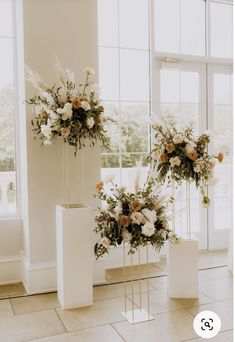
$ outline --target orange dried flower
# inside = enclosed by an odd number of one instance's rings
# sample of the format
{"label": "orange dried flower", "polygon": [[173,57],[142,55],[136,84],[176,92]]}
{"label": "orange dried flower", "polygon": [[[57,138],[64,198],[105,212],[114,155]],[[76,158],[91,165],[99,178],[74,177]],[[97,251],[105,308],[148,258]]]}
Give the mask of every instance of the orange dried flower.
{"label": "orange dried flower", "polygon": [[79,108],[81,104],[81,100],[77,97],[74,97],[72,100],[72,106],[75,108]]}
{"label": "orange dried flower", "polygon": [[166,145],[166,149],[168,153],[172,153],[175,149],[175,147],[173,143],[169,143]]}
{"label": "orange dried flower", "polygon": [[120,218],[120,222],[123,227],[128,227],[128,226],[130,222],[130,220],[128,216],[124,215],[123,214]]}
{"label": "orange dried flower", "polygon": [[141,203],[139,201],[135,201],[130,204],[130,209],[133,211],[140,211],[142,207]]}
{"label": "orange dried flower", "polygon": [[221,152],[220,152],[217,157],[219,162],[222,163],[224,159],[224,154]]}
{"label": "orange dried flower", "polygon": [[160,161],[163,163],[168,161],[167,155],[164,153],[163,152],[160,156]]}
{"label": "orange dried flower", "polygon": [[42,119],[42,120],[46,118],[47,114],[45,111],[41,111],[39,114],[40,119]]}
{"label": "orange dried flower", "polygon": [[103,183],[102,181],[96,184],[96,190],[97,192],[102,190],[104,185],[104,181]]}

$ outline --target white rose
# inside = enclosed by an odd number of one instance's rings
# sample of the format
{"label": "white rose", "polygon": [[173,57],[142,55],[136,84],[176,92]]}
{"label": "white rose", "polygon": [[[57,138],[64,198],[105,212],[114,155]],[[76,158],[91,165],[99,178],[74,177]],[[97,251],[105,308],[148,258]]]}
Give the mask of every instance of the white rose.
{"label": "white rose", "polygon": [[115,210],[114,208],[117,217],[121,214],[122,214],[123,209],[122,208],[122,204],[119,202],[115,208]]}
{"label": "white rose", "polygon": [[132,234],[127,231],[128,230],[123,230],[122,236],[124,241],[127,242],[131,241],[132,237]]}
{"label": "white rose", "polygon": [[151,153],[153,154],[151,154],[153,159],[155,160],[159,160],[161,152],[161,150],[159,149],[156,150]]}
{"label": "white rose", "polygon": [[133,212],[130,217],[133,223],[136,224],[141,225],[139,224],[143,223],[144,215],[142,213],[138,212]]}
{"label": "white rose", "polygon": [[84,109],[86,111],[90,110],[91,108],[90,104],[86,101],[82,101],[80,107]]}
{"label": "white rose", "polygon": [[196,165],[194,168],[194,170],[196,173],[200,173],[201,171],[201,169],[199,165]]}
{"label": "white rose", "polygon": [[195,143],[191,142],[189,143],[185,146],[185,149],[188,154],[189,153],[193,151],[195,149],[196,145]]}
{"label": "white rose", "polygon": [[72,116],[72,105],[71,103],[67,103],[65,104],[63,110],[62,108],[58,108],[57,111],[57,113],[61,115],[62,116],[62,120],[64,120],[64,121],[71,118]]}
{"label": "white rose", "polygon": [[100,244],[101,244],[108,250],[110,246],[110,240],[107,238],[105,237],[100,240]]}
{"label": "white rose", "polygon": [[45,125],[46,124],[41,125],[41,131],[44,136],[48,139],[50,139],[52,134],[51,130],[50,121],[49,124]]}
{"label": "white rose", "polygon": [[145,207],[142,211],[142,212],[145,217],[149,222],[154,223],[156,220],[156,213],[153,209],[152,211],[146,208]]}
{"label": "white rose", "polygon": [[86,123],[87,126],[90,130],[94,125],[95,121],[94,121],[93,117],[89,117],[91,118],[87,118]]}
{"label": "white rose", "polygon": [[46,140],[43,141],[43,144],[46,145],[51,145],[52,144],[51,140],[46,139]]}
{"label": "white rose", "polygon": [[178,134],[175,134],[173,138],[173,142],[176,144],[178,144],[182,143],[184,139],[182,134],[180,133],[176,133]]}
{"label": "white rose", "polygon": [[180,158],[176,156],[177,157],[174,157],[170,158],[170,162],[172,167],[177,166],[178,166],[182,163],[181,162]]}
{"label": "white rose", "polygon": [[149,237],[153,235],[155,233],[155,229],[154,225],[150,222],[146,222],[142,227],[142,234]]}

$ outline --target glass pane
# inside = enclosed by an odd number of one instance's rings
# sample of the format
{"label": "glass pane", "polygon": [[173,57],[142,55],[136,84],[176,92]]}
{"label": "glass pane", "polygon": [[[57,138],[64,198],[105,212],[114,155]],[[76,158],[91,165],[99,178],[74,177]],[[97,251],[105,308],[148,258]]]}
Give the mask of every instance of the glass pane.
{"label": "glass pane", "polygon": [[133,103],[122,103],[121,106],[121,152],[148,152],[149,146],[149,125],[148,127],[149,119],[149,111],[148,104],[144,104],[140,103],[137,104]]}
{"label": "glass pane", "polygon": [[161,107],[162,115],[167,119],[173,121],[178,124],[179,128],[188,124],[193,124],[197,132],[199,128],[199,75],[197,72],[183,71],[172,69],[162,69],[160,74],[161,100]]}
{"label": "glass pane", "polygon": [[120,88],[121,92],[120,96],[122,101],[149,101],[149,53],[144,51],[137,51],[120,49]]}
{"label": "glass pane", "polygon": [[231,104],[232,95],[231,82],[231,76],[228,74],[214,74],[214,104],[220,104],[218,105],[227,104]]}
{"label": "glass pane", "polygon": [[120,41],[120,47],[148,49],[149,47],[148,19],[148,0],[119,0],[119,9]]}
{"label": "glass pane", "polygon": [[210,24],[211,40],[211,56],[215,57],[228,58],[232,58],[232,30],[233,26],[232,21],[232,16],[233,6],[231,5],[224,4],[213,2],[210,5],[210,20],[211,26]]}
{"label": "glass pane", "polygon": [[230,229],[232,226],[232,157],[233,135],[232,128],[233,124],[232,111],[232,105],[231,94],[232,90],[231,79],[232,76],[228,74],[214,74],[214,130],[216,139],[214,139],[214,144],[215,154],[221,151],[225,154],[225,159],[223,163],[215,167],[214,176],[218,181],[214,189],[214,229],[218,230],[225,229]]}
{"label": "glass pane", "polygon": [[199,103],[199,74],[196,72],[182,71],[181,70],[180,75],[181,92],[180,94],[182,103]]}
{"label": "glass pane", "polygon": [[101,89],[101,98],[104,100],[118,100],[119,96],[119,72],[118,53],[118,49],[113,48],[109,48],[99,47],[99,77]]}
{"label": "glass pane", "polygon": [[180,29],[179,12],[179,0],[155,0],[155,50],[161,52],[165,52],[180,53],[180,34],[179,27]]}
{"label": "glass pane", "polygon": [[10,0],[0,0],[0,37],[12,37],[12,1]]}
{"label": "glass pane", "polygon": [[205,0],[181,0],[181,53],[185,54],[194,55],[199,55],[204,56],[205,54]]}
{"label": "glass pane", "polygon": [[99,41],[99,45],[110,46],[118,46],[118,0],[98,0],[98,31],[99,35],[98,37]]}
{"label": "glass pane", "polygon": [[13,86],[13,48],[12,39],[0,38],[0,52],[1,50],[0,57],[0,89],[3,88],[8,87],[9,85]]}
{"label": "glass pane", "polygon": [[180,79],[180,74],[179,70],[175,70],[173,69],[169,70],[165,69],[162,69],[160,73],[160,98],[161,102],[172,103],[179,103],[180,101],[180,90],[179,92],[180,86],[180,82],[179,77]]}

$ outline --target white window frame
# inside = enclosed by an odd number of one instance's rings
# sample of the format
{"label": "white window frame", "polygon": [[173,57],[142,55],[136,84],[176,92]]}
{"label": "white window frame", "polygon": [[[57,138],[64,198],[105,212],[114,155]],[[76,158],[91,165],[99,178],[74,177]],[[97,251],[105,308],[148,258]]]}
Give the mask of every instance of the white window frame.
{"label": "white window frame", "polygon": [[18,45],[22,44],[19,40],[18,33],[17,35],[18,29],[18,21],[22,22],[22,18],[18,18],[19,15],[22,16],[22,0],[10,0],[12,8],[12,26],[13,24],[12,31],[13,33],[11,38],[13,47],[13,81],[14,103],[14,120],[15,142],[15,176],[16,198],[16,211],[12,212],[6,212],[0,213],[0,220],[16,218],[19,218],[21,214],[20,205],[20,181],[19,166],[20,162],[19,139],[19,103],[18,98],[19,100],[18,77]]}

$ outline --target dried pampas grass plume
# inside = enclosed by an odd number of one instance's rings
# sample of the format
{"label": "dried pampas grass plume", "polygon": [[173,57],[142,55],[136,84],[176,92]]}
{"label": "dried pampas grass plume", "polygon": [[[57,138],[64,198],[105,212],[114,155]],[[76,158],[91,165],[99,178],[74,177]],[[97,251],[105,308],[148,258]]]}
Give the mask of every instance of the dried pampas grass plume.
{"label": "dried pampas grass plume", "polygon": [[41,91],[47,91],[48,87],[43,81],[38,73],[34,71],[27,66],[25,68],[25,79],[30,82],[33,86]]}

